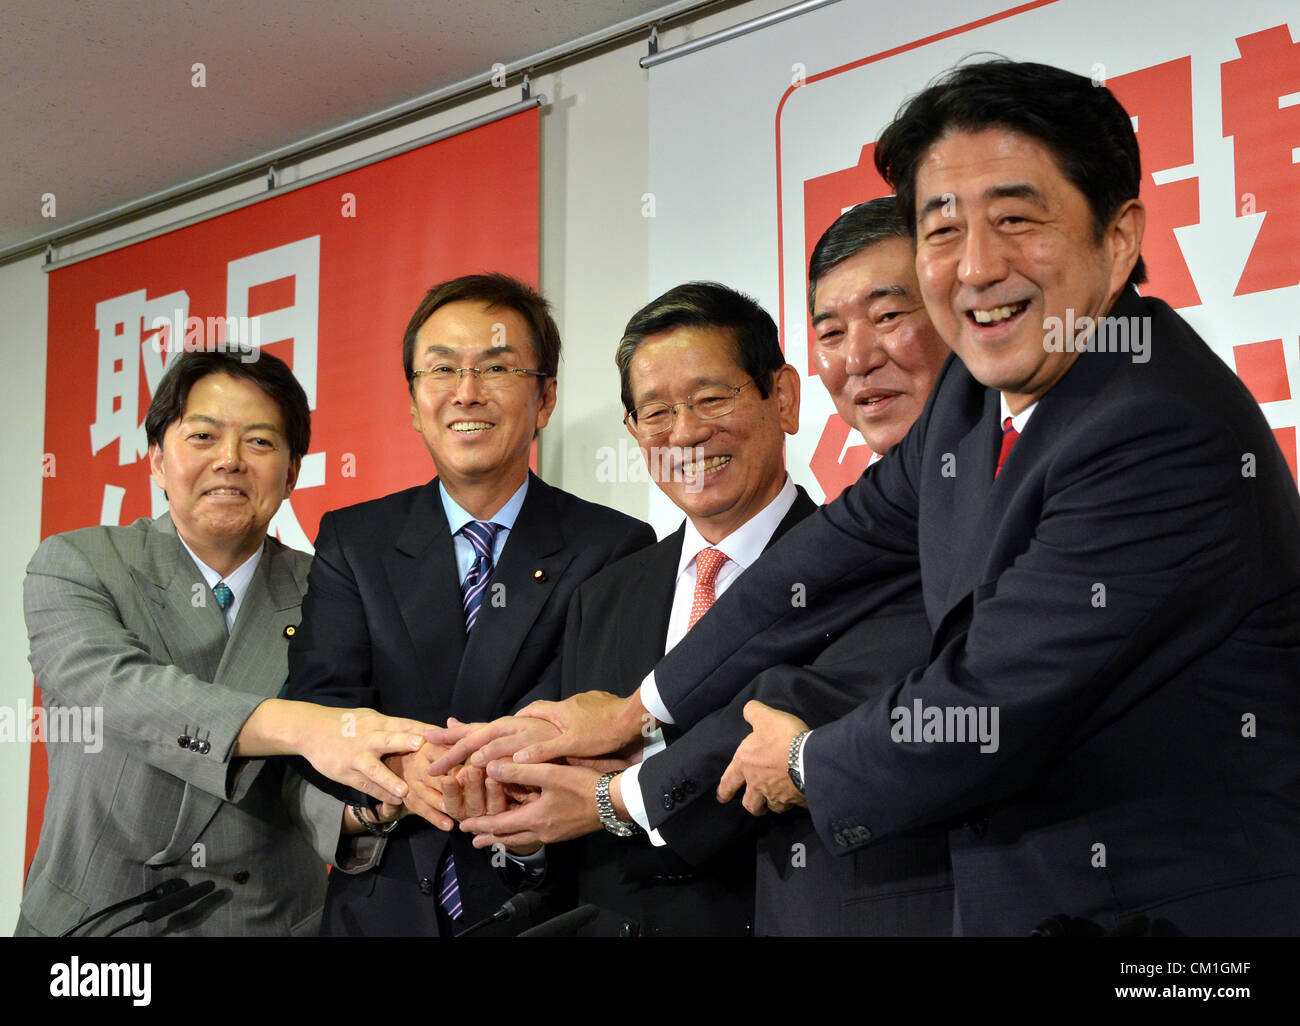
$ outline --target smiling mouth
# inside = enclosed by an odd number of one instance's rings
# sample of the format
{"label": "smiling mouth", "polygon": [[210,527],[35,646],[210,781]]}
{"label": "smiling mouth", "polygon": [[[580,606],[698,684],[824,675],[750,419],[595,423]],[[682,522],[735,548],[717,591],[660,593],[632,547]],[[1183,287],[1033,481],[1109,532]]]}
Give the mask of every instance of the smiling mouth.
{"label": "smiling mouth", "polygon": [[225,487],[210,489],[202,493],[206,496],[227,496],[246,497],[245,492],[240,489]]}
{"label": "smiling mouth", "polygon": [[873,411],[882,408],[898,397],[899,393],[885,393],[883,394],[870,394],[855,400],[857,406],[867,411]]}
{"label": "smiling mouth", "polygon": [[995,325],[1011,319],[1023,312],[1028,306],[1028,300],[993,308],[969,310],[966,315],[979,325]]}
{"label": "smiling mouth", "polygon": [[465,434],[471,434],[480,433],[491,429],[494,425],[487,422],[457,422],[450,425],[450,429],[458,433]]}
{"label": "smiling mouth", "polygon": [[705,459],[693,462],[684,462],[679,466],[683,477],[694,478],[698,476],[706,476],[721,470],[731,462],[731,455],[709,457]]}

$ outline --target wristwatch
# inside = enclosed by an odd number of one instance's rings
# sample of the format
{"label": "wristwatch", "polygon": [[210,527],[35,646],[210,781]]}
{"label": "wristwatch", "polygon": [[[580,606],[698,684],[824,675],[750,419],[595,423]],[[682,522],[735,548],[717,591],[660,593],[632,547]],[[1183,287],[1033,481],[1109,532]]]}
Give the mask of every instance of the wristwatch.
{"label": "wristwatch", "polygon": [[788,772],[792,782],[801,795],[805,793],[805,787],[802,773],[800,771],[800,757],[805,740],[811,731],[805,730],[795,735],[791,742],[788,760]]}
{"label": "wristwatch", "polygon": [[396,828],[400,819],[394,819],[385,823],[380,821],[372,808],[358,804],[350,804],[354,816],[364,829],[371,835],[381,837],[386,836]]}
{"label": "wristwatch", "polygon": [[597,782],[595,791],[598,814],[602,825],[607,832],[619,837],[631,837],[643,832],[637,824],[624,821],[617,817],[609,792],[609,784],[618,772],[607,772],[600,776]]}

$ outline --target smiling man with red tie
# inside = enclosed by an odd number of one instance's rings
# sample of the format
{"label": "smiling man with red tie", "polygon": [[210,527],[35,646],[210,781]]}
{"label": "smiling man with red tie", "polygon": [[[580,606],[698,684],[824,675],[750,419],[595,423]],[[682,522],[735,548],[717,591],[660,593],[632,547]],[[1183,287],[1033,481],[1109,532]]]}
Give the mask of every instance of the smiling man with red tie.
{"label": "smiling man with red tie", "polygon": [[[784,438],[798,429],[799,375],[784,359],[773,319],[750,298],[716,283],[694,282],[673,288],[632,315],[616,353],[628,429],[640,446],[652,478],[687,517],[680,528],[657,545],[628,556],[585,582],[570,606],[563,654],[563,694],[578,692],[592,676],[626,683],[629,691],[670,648],[679,643],[768,546],[816,508],[814,502],[786,475]],[[598,905],[607,913],[590,928],[595,935],[748,935],[753,925],[754,860],[753,837],[745,837],[698,865],[688,863],[649,831],[648,800],[637,780],[641,762],[608,765],[534,767],[545,779],[522,781],[544,789],[537,801],[489,822],[508,826],[518,817],[573,820],[565,838],[596,831],[571,843],[547,846],[549,883],[559,890],[573,884],[580,902]],[[649,729],[622,754],[639,760],[662,750],[671,739]],[[551,729],[536,719],[508,718],[472,733],[475,740],[529,726]],[[448,732],[447,741],[459,740],[465,732]]]}
{"label": "smiling man with red tie", "polygon": [[[1084,932],[1294,934],[1300,858],[1300,505],[1295,482],[1253,397],[1187,324],[1163,302],[1138,295],[1144,221],[1138,148],[1129,116],[1106,88],[1075,74],[1038,64],[992,61],[961,66],[909,101],[877,143],[876,164],[914,217],[917,273],[928,314],[954,351],[920,420],[901,444],[841,497],[790,533],[725,596],[629,699],[597,694],[534,709],[563,733],[516,753],[516,762],[603,753],[635,737],[646,714],[687,730],[771,665],[803,659],[901,575],[920,569],[934,640],[928,664],[840,720],[810,731],[800,719],[753,702],[745,712],[754,729],[721,782],[720,798],[742,791],[751,812],[806,804],[824,842],[845,854],[924,823],[949,823],[958,933],[1027,935],[1048,917]],[[1148,341],[1139,352],[1120,329],[1137,323]],[[790,602],[791,583],[803,585],[804,604]],[[1063,345],[1060,324],[1082,327]]]}

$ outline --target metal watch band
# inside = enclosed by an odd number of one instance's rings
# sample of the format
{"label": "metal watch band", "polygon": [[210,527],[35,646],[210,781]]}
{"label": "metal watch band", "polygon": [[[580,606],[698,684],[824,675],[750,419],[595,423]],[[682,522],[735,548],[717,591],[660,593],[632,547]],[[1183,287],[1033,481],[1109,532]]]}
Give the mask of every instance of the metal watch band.
{"label": "metal watch band", "polygon": [[801,794],[805,794],[805,789],[803,777],[799,769],[799,758],[805,739],[811,731],[805,730],[795,735],[790,744],[788,760],[788,771],[791,781]]}
{"label": "metal watch band", "polygon": [[607,772],[600,776],[596,785],[596,796],[597,808],[601,823],[605,830],[618,837],[631,837],[642,832],[640,826],[619,819],[614,809],[609,792],[610,781],[619,774],[615,772]]}
{"label": "metal watch band", "polygon": [[[399,821],[395,819],[385,824],[381,824],[372,809],[359,804],[350,804],[354,816],[369,834],[382,837],[387,835],[395,829]],[[362,813],[370,813],[369,818]]]}

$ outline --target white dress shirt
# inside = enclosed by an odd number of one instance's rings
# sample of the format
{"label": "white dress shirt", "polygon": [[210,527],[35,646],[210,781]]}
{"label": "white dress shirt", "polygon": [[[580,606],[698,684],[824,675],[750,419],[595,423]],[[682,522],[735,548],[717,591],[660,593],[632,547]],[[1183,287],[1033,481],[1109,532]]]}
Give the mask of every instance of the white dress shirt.
{"label": "white dress shirt", "polygon": [[201,560],[181,537],[182,544],[193,560],[211,591],[218,584],[224,582],[231,591],[233,596],[232,602],[223,612],[228,634],[232,631],[243,599],[261,558],[265,543],[257,548],[253,555],[232,572],[224,577]]}
{"label": "white dress shirt", "polygon": [[[796,488],[787,474],[782,490],[766,507],[726,537],[713,544],[706,541],[688,518],[686,524],[665,644],[665,652],[671,650],[686,634],[694,598],[697,559],[701,551],[710,548],[723,552],[728,558],[719,571],[715,581],[715,598],[720,596],[760,556],[797,497]],[[634,765],[622,774],[621,791],[622,799],[631,818],[647,832],[655,845],[662,846],[666,843],[657,831],[651,830],[645,802],[639,782],[639,765]],[[646,743],[643,759],[650,757],[665,747],[661,731],[657,731]],[[653,690],[653,671],[641,687],[642,700],[648,710],[663,722],[672,722],[671,717],[660,715],[646,700],[647,686]],[[659,700],[659,710],[666,712]]]}

